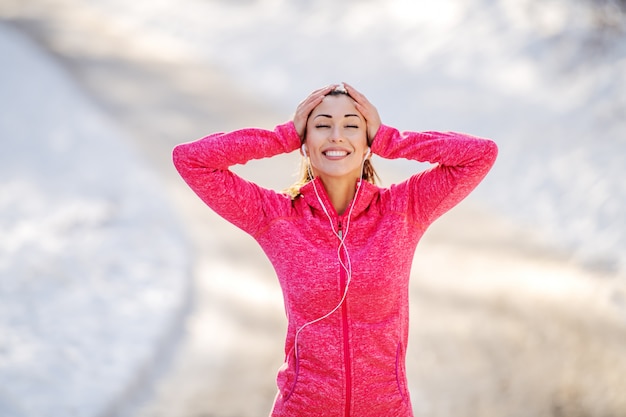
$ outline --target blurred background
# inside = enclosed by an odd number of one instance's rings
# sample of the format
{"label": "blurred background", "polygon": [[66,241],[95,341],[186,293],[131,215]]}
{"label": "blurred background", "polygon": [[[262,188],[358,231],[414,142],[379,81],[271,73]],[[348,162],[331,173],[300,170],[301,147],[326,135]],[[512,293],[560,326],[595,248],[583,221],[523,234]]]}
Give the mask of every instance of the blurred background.
{"label": "blurred background", "polygon": [[[78,416],[187,417],[268,415],[275,393],[274,376],[281,363],[285,322],[280,291],[272,269],[252,239],[209,212],[178,178],[169,160],[172,146],[215,132],[251,126],[270,128],[287,120],[310,90],[345,80],[360,90],[377,106],[384,123],[405,130],[455,130],[495,139],[501,151],[494,169],[474,193],[429,229],[416,254],[412,276],[411,336],[407,366],[415,416],[535,416],[574,417],[626,415],[626,181],[626,3],[622,0],[443,0],[433,1],[383,0],[297,2],[284,0],[0,0],[0,270],[0,417]],[[294,181],[299,157],[295,153],[235,168],[241,176],[280,190]],[[401,180],[422,167],[410,162],[373,159],[385,185]]]}

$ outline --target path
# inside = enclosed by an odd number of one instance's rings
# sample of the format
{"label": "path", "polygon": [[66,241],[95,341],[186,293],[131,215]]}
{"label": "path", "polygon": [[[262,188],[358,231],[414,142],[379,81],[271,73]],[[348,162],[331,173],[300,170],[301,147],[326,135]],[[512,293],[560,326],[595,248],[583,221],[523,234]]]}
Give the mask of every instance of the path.
{"label": "path", "polygon": [[[411,340],[407,367],[416,415],[445,417],[458,416],[590,416],[626,414],[626,369],[625,290],[615,278],[599,276],[569,263],[566,257],[549,248],[540,238],[470,204],[463,204],[436,223],[421,243],[414,266]],[[175,62],[151,53],[140,53],[124,35],[108,32],[101,22],[95,26],[87,14],[78,20],[62,7],[52,11],[42,6],[23,13],[18,23],[67,65],[85,87],[132,133],[137,145],[160,172],[185,224],[196,256],[193,271],[195,302],[186,321],[185,334],[171,363],[150,388],[133,393],[111,410],[111,416],[145,417],[266,416],[275,393],[274,374],[280,365],[284,324],[280,294],[271,267],[253,241],[209,212],[177,178],[168,159],[172,145],[212,132],[253,125],[271,127],[289,116],[278,114],[239,90],[227,77],[207,65],[187,60]],[[292,180],[284,173],[295,171],[296,161],[288,156],[268,164],[250,164],[239,171],[267,185],[280,188]]]}

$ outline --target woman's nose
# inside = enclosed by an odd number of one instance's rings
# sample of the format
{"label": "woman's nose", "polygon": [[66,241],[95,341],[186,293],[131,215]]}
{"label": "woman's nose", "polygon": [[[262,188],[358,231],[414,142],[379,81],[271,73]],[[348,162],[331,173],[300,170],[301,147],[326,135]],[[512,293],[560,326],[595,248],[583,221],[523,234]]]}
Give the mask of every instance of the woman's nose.
{"label": "woman's nose", "polygon": [[342,141],[343,139],[341,131],[342,130],[338,127],[334,127],[331,131],[330,140],[334,142]]}

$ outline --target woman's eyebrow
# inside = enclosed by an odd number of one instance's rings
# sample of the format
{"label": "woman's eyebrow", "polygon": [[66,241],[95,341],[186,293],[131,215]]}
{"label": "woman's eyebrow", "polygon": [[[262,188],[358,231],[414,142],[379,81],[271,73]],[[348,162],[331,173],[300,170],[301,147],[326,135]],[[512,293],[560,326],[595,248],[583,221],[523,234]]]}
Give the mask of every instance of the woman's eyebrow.
{"label": "woman's eyebrow", "polygon": [[[332,115],[324,114],[319,114],[315,116],[314,119],[319,117],[323,117],[332,119],[333,117]],[[360,116],[357,114],[346,114],[345,113],[344,118],[352,117],[356,117],[360,119]]]}

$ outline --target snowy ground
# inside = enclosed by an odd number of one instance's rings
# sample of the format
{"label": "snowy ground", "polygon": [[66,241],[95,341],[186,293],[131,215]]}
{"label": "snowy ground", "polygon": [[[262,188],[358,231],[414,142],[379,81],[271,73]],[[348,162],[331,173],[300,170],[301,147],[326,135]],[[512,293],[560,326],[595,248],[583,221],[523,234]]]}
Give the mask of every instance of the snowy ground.
{"label": "snowy ground", "polygon": [[99,415],[128,389],[152,363],[185,303],[188,284],[188,260],[184,250],[185,245],[156,177],[124,139],[124,134],[98,110],[54,61],[21,33],[3,24],[0,28],[0,53],[3,63],[0,70],[0,134],[3,143],[0,158],[0,417],[58,417]]}
{"label": "snowy ground", "polygon": [[[179,0],[42,0],[36,1],[4,0],[0,12],[50,8],[104,36],[113,33],[141,52],[200,59],[222,68],[252,97],[262,97],[288,114],[305,94],[324,83],[346,80],[361,88],[379,108],[385,122],[403,129],[456,129],[494,138],[502,150],[497,165],[471,200],[493,207],[532,230],[543,232],[570,255],[605,274],[624,270],[626,247],[624,156],[626,149],[626,55],[623,34],[595,38],[584,2],[522,0],[515,2],[488,0],[417,2],[397,0],[292,2],[287,0],[229,1]],[[116,126],[101,113],[54,61],[9,27],[0,28],[0,132],[4,148],[0,156],[0,417],[91,416],[102,414],[146,370],[184,303],[188,265],[184,244],[158,182]],[[477,388],[460,409],[485,396],[475,383],[477,376],[496,379],[512,365],[512,383],[538,389],[518,399],[522,405],[551,394],[553,379],[564,380],[558,404],[594,403],[615,404],[605,398],[624,385],[619,359],[622,354],[624,292],[592,294],[600,280],[585,280],[581,292],[598,303],[609,304],[616,326],[604,330],[611,344],[593,332],[602,327],[582,313],[569,327],[555,319],[553,312],[528,303],[520,310],[533,316],[518,339],[538,346],[514,367],[522,342],[500,352],[498,367],[468,371],[466,380],[443,369],[451,362],[458,371],[482,362],[468,360],[467,342],[455,344],[454,321],[442,313],[435,329],[449,329],[441,345],[459,348],[448,357],[434,346],[440,362],[415,374],[440,378],[442,387],[424,382],[424,398],[436,402],[437,393],[455,400]],[[210,314],[192,316],[191,356],[181,377],[167,381],[165,393],[176,391],[194,374],[192,396],[199,408],[221,404],[227,416],[241,400],[235,396],[242,380],[222,379],[235,374],[254,380],[253,368],[266,359],[265,348],[242,352],[252,334],[258,346],[277,339],[264,326],[243,327],[236,337],[219,339],[229,360],[209,355],[216,346]],[[488,247],[479,258],[480,243],[459,249],[468,262],[486,261],[477,271],[493,268],[488,285],[461,286],[455,279],[417,282],[445,287],[440,296],[502,286],[517,296],[525,285],[537,285],[537,294],[554,294],[570,309],[589,313],[591,301],[577,302],[570,280],[582,271],[562,275],[533,267],[537,252],[517,265]],[[244,263],[225,256],[247,247],[239,235],[227,228],[221,236],[216,222],[197,230],[215,232],[204,276],[209,309],[251,305],[250,300],[233,298],[252,294],[234,290],[229,280],[235,271],[215,271],[228,259],[233,269]],[[490,348],[506,346],[508,326],[502,333],[469,323],[459,327],[468,337],[490,331],[495,345],[475,344],[476,355],[490,365]],[[221,325],[243,318],[255,324],[260,313],[243,307],[235,312],[225,308]],[[475,322],[506,320],[510,298],[496,298],[496,312]],[[416,363],[434,339],[427,329],[418,334]],[[168,409],[156,401],[154,415],[184,415],[175,400]],[[439,244],[447,247],[466,225],[463,216]],[[267,401],[274,387],[266,391],[241,388]],[[445,395],[451,383],[458,380],[458,395]],[[66,48],[82,40],[68,35]],[[249,395],[251,415],[259,409]],[[468,312],[451,305],[462,318]],[[493,400],[502,397],[498,383]],[[203,389],[213,384],[210,398]],[[494,225],[488,217],[484,230]],[[187,415],[201,415],[194,408]]]}

